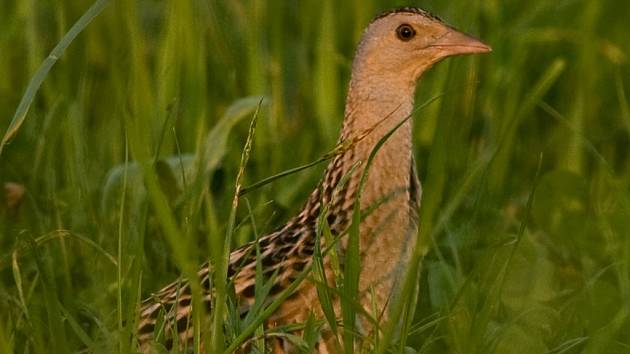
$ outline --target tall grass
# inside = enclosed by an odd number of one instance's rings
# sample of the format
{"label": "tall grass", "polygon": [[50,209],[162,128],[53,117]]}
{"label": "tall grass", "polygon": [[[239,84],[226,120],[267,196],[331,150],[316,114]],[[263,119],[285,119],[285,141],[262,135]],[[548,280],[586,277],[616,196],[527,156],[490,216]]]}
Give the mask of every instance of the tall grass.
{"label": "tall grass", "polygon": [[[401,2],[263,1],[111,1],[82,31],[63,37],[92,5],[91,1],[41,1],[0,2],[0,133],[15,132],[0,154],[0,319],[0,353],[69,353],[86,347],[95,352],[131,352],[137,302],[181,274],[190,276],[225,240],[242,147],[248,136],[247,124],[263,95],[255,142],[241,183],[245,186],[316,160],[332,149],[342,119],[345,90],[355,45],[370,17]],[[493,45],[492,55],[450,59],[432,69],[419,84],[417,102],[442,96],[414,116],[416,159],[424,188],[419,239],[417,277],[408,277],[410,289],[419,281],[418,297],[409,291],[395,303],[402,317],[410,319],[400,327],[386,327],[377,345],[380,352],[467,353],[630,353],[630,140],[628,4],[609,1],[465,2],[424,1],[420,5]],[[235,214],[232,248],[274,228],[295,212],[321,176],[322,163],[248,191]],[[230,350],[251,335],[261,336],[261,321],[270,309],[261,308],[226,332],[226,341],[216,347]],[[317,323],[307,323],[300,344],[306,351]],[[26,91],[30,81],[41,82],[40,91]],[[209,322],[196,337],[209,339]],[[47,72],[36,71],[48,59]],[[320,293],[341,291],[322,287]],[[256,296],[266,294],[262,285]]]}

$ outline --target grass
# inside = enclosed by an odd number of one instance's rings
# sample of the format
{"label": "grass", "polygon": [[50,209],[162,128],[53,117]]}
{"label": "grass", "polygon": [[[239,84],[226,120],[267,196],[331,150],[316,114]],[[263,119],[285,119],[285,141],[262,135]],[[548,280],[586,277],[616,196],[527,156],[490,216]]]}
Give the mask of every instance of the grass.
{"label": "grass", "polygon": [[[180,274],[192,274],[200,262],[226,254],[215,250],[233,230],[229,247],[247,242],[277,226],[297,211],[322,174],[322,163],[259,186],[254,183],[311,162],[332,151],[343,113],[343,103],[353,52],[364,25],[377,13],[395,5],[384,0],[335,2],[231,1],[110,1],[80,34],[70,29],[93,3],[89,1],[38,1],[0,2],[0,131],[16,131],[0,154],[0,181],[5,187],[0,196],[0,353],[68,353],[87,347],[96,352],[130,352],[136,303]],[[408,276],[408,289],[419,282],[417,298],[410,290],[396,301],[397,312],[407,320],[401,328],[387,327],[378,344],[378,352],[459,353],[630,353],[630,115],[627,23],[630,5],[605,1],[453,2],[425,1],[420,5],[493,45],[492,55],[450,59],[432,69],[418,86],[418,105],[439,94],[440,98],[415,114],[415,152],[423,187],[418,276]],[[251,155],[241,180],[245,190],[234,216],[234,228],[226,229],[248,125],[263,94]],[[214,348],[229,349],[252,333],[261,341],[260,321],[269,309],[261,308],[242,324],[238,318]],[[308,348],[316,322],[306,323],[302,347]],[[38,92],[26,90],[30,80],[42,82]],[[57,45],[68,47],[56,57],[47,58]],[[333,288],[320,287],[320,295],[344,291]],[[207,338],[211,323],[196,336]],[[48,73],[36,72],[47,59]],[[265,288],[261,283],[256,295],[264,298]]]}

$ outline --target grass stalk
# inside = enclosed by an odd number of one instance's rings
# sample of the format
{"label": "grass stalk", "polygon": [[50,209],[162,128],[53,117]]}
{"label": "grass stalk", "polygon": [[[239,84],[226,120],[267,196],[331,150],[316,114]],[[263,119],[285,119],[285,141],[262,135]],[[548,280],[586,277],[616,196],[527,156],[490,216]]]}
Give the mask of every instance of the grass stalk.
{"label": "grass stalk", "polygon": [[245,145],[242,151],[240,164],[235,183],[235,188],[226,230],[225,239],[216,241],[214,245],[216,250],[213,257],[216,267],[214,271],[215,283],[215,294],[212,327],[211,331],[212,337],[211,351],[215,353],[223,352],[224,345],[223,324],[224,320],[225,304],[227,297],[227,290],[225,286],[232,238],[234,230],[237,210],[239,202],[239,197],[242,186],[242,180],[251,151],[254,136],[260,108],[262,104],[262,98],[257,108],[253,115],[250,125]]}
{"label": "grass stalk", "polygon": [[37,92],[48,75],[49,71],[63,54],[67,48],[74,40],[92,21],[106,6],[110,0],[96,0],[93,4],[79,19],[70,29],[42,63],[32,78],[25,91],[7,130],[0,142],[0,157],[4,147],[17,132],[20,128],[24,121]]}

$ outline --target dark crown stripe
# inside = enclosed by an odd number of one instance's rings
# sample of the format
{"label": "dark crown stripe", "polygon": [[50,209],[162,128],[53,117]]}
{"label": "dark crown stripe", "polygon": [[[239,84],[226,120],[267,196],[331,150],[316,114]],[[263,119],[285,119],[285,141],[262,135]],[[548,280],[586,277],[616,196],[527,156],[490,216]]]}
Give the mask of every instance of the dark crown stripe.
{"label": "dark crown stripe", "polygon": [[382,13],[376,16],[371,22],[374,22],[382,18],[387,17],[394,14],[401,13],[408,13],[421,15],[426,17],[440,22],[445,22],[440,18],[425,10],[419,8],[413,7],[402,7],[396,9],[390,10]]}

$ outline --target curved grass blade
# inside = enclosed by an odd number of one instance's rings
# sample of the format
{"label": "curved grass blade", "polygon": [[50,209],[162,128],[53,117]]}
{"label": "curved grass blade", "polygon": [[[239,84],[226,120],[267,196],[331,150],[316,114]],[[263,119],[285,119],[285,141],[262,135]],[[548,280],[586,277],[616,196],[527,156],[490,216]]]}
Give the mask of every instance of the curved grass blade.
{"label": "curved grass blade", "polygon": [[51,69],[72,42],[105,7],[111,0],[97,0],[79,19],[70,29],[42,63],[29,83],[10,124],[0,143],[0,156],[4,147],[8,142],[17,132],[23,123],[36,94]]}
{"label": "curved grass blade", "polygon": [[[360,245],[359,228],[361,220],[361,212],[360,201],[362,192],[366,184],[369,170],[378,152],[385,143],[391,136],[417,112],[443,96],[444,95],[436,95],[425,102],[400,121],[382,137],[372,149],[367,161],[360,180],[356,198],[354,204],[354,209],[352,217],[352,223],[349,230],[347,250],[345,260],[343,291],[344,296],[342,299],[342,315],[344,326],[344,348],[345,352],[350,353],[354,352],[354,344],[356,313],[354,306],[349,302],[356,297],[358,290],[360,267]],[[395,112],[391,112],[385,119],[392,115]]]}
{"label": "curved grass blade", "polygon": [[[63,239],[61,238],[75,239],[84,243],[95,250],[109,261],[116,267],[118,263],[114,256],[106,251],[102,247],[92,240],[84,236],[61,229],[60,230],[56,230],[42,236],[38,237],[34,240],[34,243],[27,246],[18,247],[14,252],[18,255],[23,256],[29,252],[27,251],[33,251],[32,246],[36,246],[39,247],[46,243],[55,239]],[[2,270],[10,264],[12,263],[10,255],[0,257],[0,270]]]}

